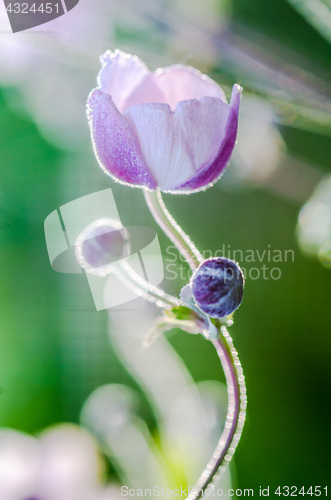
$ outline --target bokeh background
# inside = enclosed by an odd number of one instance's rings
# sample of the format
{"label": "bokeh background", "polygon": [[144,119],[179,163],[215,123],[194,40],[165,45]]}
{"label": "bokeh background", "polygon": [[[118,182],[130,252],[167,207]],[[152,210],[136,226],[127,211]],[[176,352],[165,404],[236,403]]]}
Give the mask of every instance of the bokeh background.
{"label": "bokeh background", "polygon": [[[248,270],[244,302],[236,314],[231,331],[244,368],[248,390],[247,422],[227,481],[237,488],[270,488],[271,498],[278,486],[330,486],[331,291],[331,8],[328,0],[177,0],[83,0],[62,18],[25,32],[12,34],[4,7],[0,5],[0,138],[1,151],[0,410],[0,476],[8,478],[7,444],[18,450],[13,438],[42,442],[69,443],[65,433],[81,433],[90,444],[86,454],[99,452],[96,487],[80,486],[89,499],[100,498],[106,483],[108,498],[117,498],[120,484],[192,484],[216,436],[226,408],[222,371],[211,346],[203,338],[172,329],[149,354],[149,371],[140,370],[146,362],[138,346],[156,310],[149,306],[137,324],[126,311],[96,311],[85,275],[56,273],[50,266],[44,235],[44,220],[55,208],[83,196],[111,187],[123,224],[155,227],[157,229],[165,262],[164,288],[175,295],[187,281],[185,268],[177,279],[167,270],[169,242],[157,227],[144,204],[142,192],[118,185],[101,172],[93,155],[85,113],[86,96],[95,85],[100,53],[117,47],[140,56],[152,69],[174,63],[188,63],[213,77],[229,95],[234,82],[244,86],[238,145],[227,172],[212,189],[189,196],[163,196],[168,208],[201,250],[253,250],[256,262],[240,262]],[[281,270],[280,279],[262,279],[262,265]],[[56,493],[46,480],[50,498],[86,498],[79,493]],[[10,492],[10,484],[1,499],[25,500],[31,493]],[[279,250],[284,262],[267,262],[267,250]],[[191,423],[184,440],[182,414],[186,414]],[[161,373],[152,361],[154,352],[163,363]],[[260,278],[248,276],[252,267],[260,269]],[[284,261],[285,250],[293,250],[294,257]],[[129,306],[140,311],[144,307],[139,301]],[[11,470],[14,478],[19,466],[13,463]],[[196,458],[189,462],[186,449]],[[88,460],[82,470],[91,470]]]}

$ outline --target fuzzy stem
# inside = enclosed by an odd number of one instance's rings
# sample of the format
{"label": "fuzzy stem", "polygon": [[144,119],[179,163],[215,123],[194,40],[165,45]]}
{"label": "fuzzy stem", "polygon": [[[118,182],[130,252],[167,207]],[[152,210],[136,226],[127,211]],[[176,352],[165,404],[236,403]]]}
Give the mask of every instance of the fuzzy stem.
{"label": "fuzzy stem", "polygon": [[245,420],[247,402],[245,381],[240,361],[237,352],[234,347],[232,339],[225,326],[221,326],[218,338],[212,341],[220,358],[226,379],[228,394],[228,410],[225,425],[221,437],[212,457],[202,474],[197,483],[194,490],[188,495],[187,500],[197,500],[203,496],[207,488],[214,488],[232,458],[241,435]]}
{"label": "fuzzy stem", "polygon": [[124,259],[114,266],[114,271],[117,272],[119,278],[130,288],[138,293],[143,290],[144,294],[144,297],[151,302],[155,303],[159,307],[169,309],[180,306],[185,306],[185,303],[181,300],[163,291],[156,286],[152,285],[136,273],[136,272]]}
{"label": "fuzzy stem", "polygon": [[204,261],[203,257],[197,249],[189,237],[181,228],[167,210],[165,206],[159,188],[155,191],[150,191],[144,190],[144,194],[147,205],[154,218],[164,232],[174,244],[189,264],[192,270],[194,270]]}
{"label": "fuzzy stem", "polygon": [[[221,362],[226,379],[228,395],[228,410],[225,425],[221,437],[212,457],[198,481],[193,491],[188,495],[187,500],[197,500],[203,496],[208,487],[213,488],[225,470],[231,459],[241,436],[246,414],[246,390],[245,381],[241,364],[231,338],[225,326],[218,320],[217,325],[219,332],[217,339],[211,340],[213,343]],[[169,213],[163,202],[160,190],[152,191],[144,191],[145,198],[148,206],[156,221],[187,261],[194,271],[204,259],[193,243]]]}

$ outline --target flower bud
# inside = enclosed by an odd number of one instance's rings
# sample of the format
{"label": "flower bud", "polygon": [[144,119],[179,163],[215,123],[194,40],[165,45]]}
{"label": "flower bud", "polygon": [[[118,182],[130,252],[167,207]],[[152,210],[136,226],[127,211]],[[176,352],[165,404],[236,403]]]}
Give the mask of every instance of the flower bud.
{"label": "flower bud", "polygon": [[227,316],[233,312],[240,306],[243,296],[244,278],[240,267],[233,261],[223,257],[211,258],[203,262],[195,272],[192,277],[190,282],[195,302],[200,309],[211,317],[216,318],[220,318]]}
{"label": "flower bud", "polygon": [[86,227],[78,237],[75,244],[76,256],[77,260],[83,269],[93,274],[104,276],[112,271],[112,263],[124,258],[130,254],[130,247],[129,234],[125,227],[118,221],[104,218],[95,221]]}

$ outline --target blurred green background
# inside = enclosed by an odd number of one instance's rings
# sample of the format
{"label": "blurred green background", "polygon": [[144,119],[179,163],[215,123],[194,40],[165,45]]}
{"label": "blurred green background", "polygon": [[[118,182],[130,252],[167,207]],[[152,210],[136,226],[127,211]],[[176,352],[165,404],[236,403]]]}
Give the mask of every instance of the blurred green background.
{"label": "blurred green background", "polygon": [[[96,312],[85,276],[55,273],[50,265],[45,244],[43,220],[57,207],[85,195],[111,186],[123,224],[156,227],[164,253],[169,241],[158,229],[144,204],[142,192],[117,185],[98,168],[89,144],[87,124],[71,150],[51,140],[22,101],[24,82],[17,85],[4,81],[0,96],[1,185],[0,190],[1,215],[0,405],[0,425],[34,433],[54,423],[64,421],[78,422],[82,404],[93,390],[105,383],[125,383],[139,390],[138,385],[116,356],[107,336],[107,311]],[[235,249],[263,251],[267,248],[294,251],[294,261],[274,264],[282,270],[280,280],[247,279],[244,301],[237,313],[231,331],[244,368],[248,390],[248,415],[243,435],[235,456],[236,484],[241,488],[270,487],[272,492],[279,486],[330,486],[331,337],[330,325],[331,271],[301,252],[296,239],[296,228],[299,211],[306,199],[300,201],[273,189],[272,177],[267,186],[243,182],[239,184],[223,181],[205,192],[186,196],[163,196],[167,207],[200,249],[209,249],[214,252],[225,244]],[[273,105],[278,117],[277,126],[286,147],[287,156],[308,165],[322,176],[331,171],[331,116],[327,107],[317,116],[307,113],[302,121],[296,106],[316,111],[310,97],[302,93],[299,104],[285,96],[287,89],[273,91],[271,83],[256,73],[256,81],[241,59],[227,54],[226,46],[248,48],[257,60],[279,72],[285,63],[292,69],[295,64],[306,74],[305,83],[314,76],[316,93],[330,99],[331,44],[287,1],[232,0],[228,2],[209,2],[220,16],[228,16],[227,31],[212,48],[217,55],[204,65],[195,55],[195,50],[203,52],[205,47],[192,48],[189,63],[207,72],[227,89],[236,81],[244,86],[244,96],[254,93]],[[104,48],[130,48],[143,58],[146,53],[150,68],[182,60],[168,44],[179,35],[170,21],[176,20],[178,4],[170,2],[153,2],[167,13],[164,23],[146,15],[146,25],[119,19],[114,23],[111,42],[99,43]],[[194,337],[176,330],[166,335],[188,367],[195,381],[224,379],[211,345],[200,336]],[[85,83],[87,90],[94,87],[99,62],[92,57]],[[141,413],[152,431],[158,425],[145,398]],[[168,290],[178,293],[185,281],[164,281]],[[189,29],[184,23],[180,40],[190,38]],[[192,8],[204,13],[204,2],[195,1]],[[301,180],[300,175],[293,183],[293,192]],[[84,85],[79,98],[84,107]],[[71,52],[70,62],[80,57]],[[283,114],[284,103],[292,108]],[[212,42],[218,29],[213,25]],[[294,108],[296,119],[288,119]],[[189,51],[183,46],[183,57]]]}

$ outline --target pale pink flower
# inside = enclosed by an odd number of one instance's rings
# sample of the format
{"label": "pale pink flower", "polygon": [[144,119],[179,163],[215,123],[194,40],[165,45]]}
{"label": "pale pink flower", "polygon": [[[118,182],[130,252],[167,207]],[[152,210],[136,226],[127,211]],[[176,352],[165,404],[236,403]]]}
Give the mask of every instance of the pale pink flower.
{"label": "pale pink flower", "polygon": [[101,58],[102,68],[98,77],[98,87],[91,92],[88,101],[88,115],[94,149],[101,168],[118,182],[154,190],[158,187],[163,191],[184,194],[205,189],[213,184],[223,173],[229,162],[236,140],[241,89],[240,85],[234,85],[229,105],[220,86],[210,78],[191,67],[183,65],[175,65],[152,72],[136,57],[117,50],[113,52],[107,51]]}

